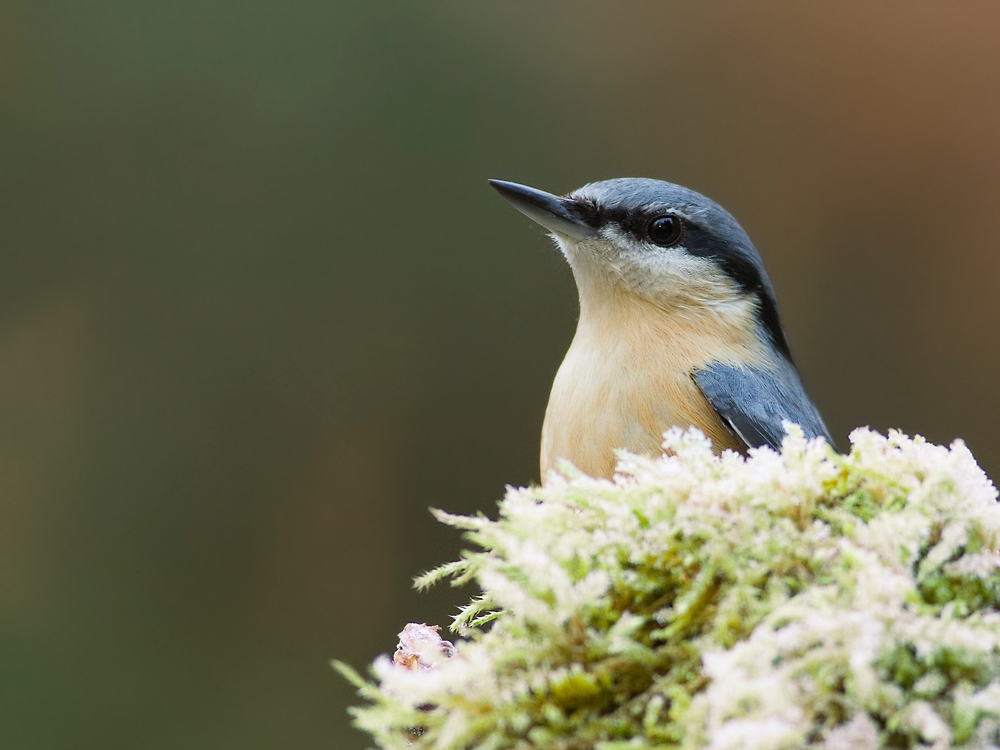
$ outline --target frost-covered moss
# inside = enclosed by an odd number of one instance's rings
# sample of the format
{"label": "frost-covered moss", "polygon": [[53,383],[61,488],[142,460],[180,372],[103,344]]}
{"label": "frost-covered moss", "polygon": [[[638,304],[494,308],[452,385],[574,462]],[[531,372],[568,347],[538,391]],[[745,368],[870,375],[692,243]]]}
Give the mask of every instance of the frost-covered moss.
{"label": "frost-covered moss", "polygon": [[793,431],[780,455],[768,449],[716,457],[703,434],[673,430],[664,439],[669,456],[654,460],[624,454],[613,482],[570,473],[540,488],[511,489],[501,504],[499,521],[437,514],[482,549],[419,579],[423,586],[450,575],[457,584],[475,580],[483,592],[456,619],[458,655],[430,669],[406,670],[381,657],[373,666],[375,683],[366,683],[344,666],[369,704],[353,710],[357,725],[371,733],[379,747],[452,749],[547,748],[616,750],[620,748],[896,748],[992,747],[1000,744],[1000,518],[995,490],[960,441],[948,449],[896,433],[855,432],[846,457]]}

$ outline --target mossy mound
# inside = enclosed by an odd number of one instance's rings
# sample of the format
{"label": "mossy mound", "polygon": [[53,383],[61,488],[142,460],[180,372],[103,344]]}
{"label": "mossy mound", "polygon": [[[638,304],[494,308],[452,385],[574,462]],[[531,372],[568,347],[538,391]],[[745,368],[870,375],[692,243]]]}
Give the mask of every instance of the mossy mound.
{"label": "mossy mound", "polygon": [[509,489],[497,520],[439,515],[481,549],[419,579],[422,586],[448,576],[457,584],[475,580],[483,592],[455,620],[457,655],[427,669],[403,669],[383,657],[372,666],[376,682],[366,682],[342,665],[369,704],[353,710],[357,725],[371,733],[380,748],[433,748],[437,750],[687,748],[714,749],[992,747],[1000,745],[1000,517],[995,489],[960,441],[947,449],[901,435],[855,431],[849,455],[836,455],[823,441],[807,441],[794,429],[779,454],[767,449],[715,457],[706,438],[696,431],[671,431],[665,437],[666,456],[655,460],[622,454],[615,480],[596,480],[571,472],[541,488]]}

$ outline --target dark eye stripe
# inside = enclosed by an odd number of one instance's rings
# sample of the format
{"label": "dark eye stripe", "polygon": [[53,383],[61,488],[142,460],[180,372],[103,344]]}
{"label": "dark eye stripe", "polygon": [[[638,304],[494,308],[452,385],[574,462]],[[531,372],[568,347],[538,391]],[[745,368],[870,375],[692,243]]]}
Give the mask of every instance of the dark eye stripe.
{"label": "dark eye stripe", "polygon": [[[618,206],[610,207],[602,207],[589,199],[576,199],[568,208],[574,214],[582,219],[595,229],[599,229],[607,225],[614,225],[621,231],[631,235],[641,242],[649,242],[651,239],[648,232],[650,222],[666,215],[662,209],[653,212],[629,210]],[[668,214],[677,220],[683,226],[683,220],[675,214]]]}

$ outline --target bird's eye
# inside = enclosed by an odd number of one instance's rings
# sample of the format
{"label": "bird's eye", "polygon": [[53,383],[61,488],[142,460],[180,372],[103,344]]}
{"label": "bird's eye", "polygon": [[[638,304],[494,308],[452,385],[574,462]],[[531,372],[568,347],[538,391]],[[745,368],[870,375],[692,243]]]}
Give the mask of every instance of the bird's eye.
{"label": "bird's eye", "polygon": [[674,244],[679,240],[681,232],[681,223],[678,217],[670,215],[665,215],[654,219],[648,224],[647,232],[650,240],[656,244],[662,246],[670,246]]}

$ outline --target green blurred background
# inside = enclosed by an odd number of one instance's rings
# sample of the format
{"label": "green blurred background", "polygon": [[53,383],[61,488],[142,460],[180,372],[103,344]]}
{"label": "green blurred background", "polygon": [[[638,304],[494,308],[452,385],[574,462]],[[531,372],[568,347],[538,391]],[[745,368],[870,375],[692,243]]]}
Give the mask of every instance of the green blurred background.
{"label": "green blurred background", "polygon": [[1000,469],[1000,405],[995,395],[1000,264],[1000,5],[990,2],[433,2],[92,2],[6,0],[0,4],[0,745],[4,748],[353,748],[366,746],[344,713],[354,693],[327,665],[333,656],[361,665],[390,650],[406,621],[445,623],[469,591],[412,592],[411,576],[457,555],[461,540],[432,520],[426,508],[492,512],[505,484],[536,482],[538,436],[549,385],[575,328],[575,293],[570,275],[542,232],[487,188],[485,178],[500,177],[563,193],[589,181],[629,175],[665,178],[705,192],[730,209],[753,237],[772,274],[801,371],[840,445],[854,426],[897,427],[943,442],[963,437],[992,476]]}

